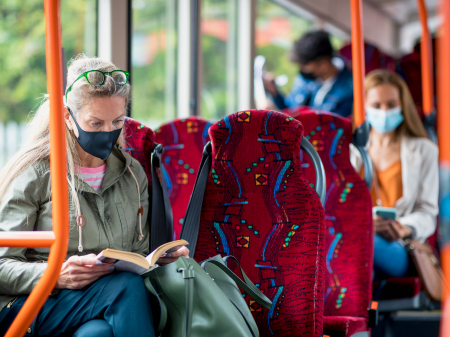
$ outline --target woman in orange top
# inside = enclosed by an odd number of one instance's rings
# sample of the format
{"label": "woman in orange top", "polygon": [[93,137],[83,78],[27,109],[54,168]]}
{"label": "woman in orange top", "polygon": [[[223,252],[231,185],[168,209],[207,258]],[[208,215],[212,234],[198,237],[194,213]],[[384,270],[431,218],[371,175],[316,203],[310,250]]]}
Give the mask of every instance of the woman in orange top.
{"label": "woman in orange top", "polygon": [[[374,185],[372,190],[373,206],[396,207],[398,219],[394,220],[386,220],[374,215],[375,244],[374,263],[375,271],[388,276],[398,277],[407,275],[409,268],[409,258],[401,243],[402,239],[412,238],[423,241],[435,232],[438,209],[438,148],[428,138],[406,84],[398,75],[387,70],[375,70],[367,75],[365,82],[366,100],[366,118],[371,127],[368,151],[373,163],[374,171]],[[355,152],[352,156],[352,161],[358,170],[361,166],[360,161]]]}

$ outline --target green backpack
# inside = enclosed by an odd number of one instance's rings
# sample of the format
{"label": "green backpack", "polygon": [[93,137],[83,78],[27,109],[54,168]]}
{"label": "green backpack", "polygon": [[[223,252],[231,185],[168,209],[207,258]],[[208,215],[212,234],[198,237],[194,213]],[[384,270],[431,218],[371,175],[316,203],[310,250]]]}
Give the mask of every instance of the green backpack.
{"label": "green backpack", "polygon": [[201,337],[210,336],[259,337],[259,331],[251,313],[236,283],[247,293],[266,308],[270,308],[272,302],[258,290],[242,271],[245,283],[229,269],[225,263],[226,259],[232,259],[237,263],[235,257],[227,257],[223,259],[218,255],[199,265],[194,259],[181,257],[176,262],[156,268],[146,273],[145,284],[148,289],[161,308],[159,322],[155,324],[156,331],[164,336],[173,336],[186,337],[197,336]]}
{"label": "green backpack", "polygon": [[[154,309],[160,314],[155,323],[156,332],[164,336],[181,336],[185,337],[198,336],[217,336],[254,337],[259,336],[259,331],[243,295],[239,289],[238,285],[256,301],[269,310],[272,303],[250,280],[241,268],[236,258],[231,256],[223,258],[218,255],[198,264],[194,259],[181,257],[176,262],[163,266],[155,266],[142,275],[146,286],[152,296],[152,304],[158,304],[160,309]],[[169,229],[171,217],[171,209],[168,200],[163,174],[160,181],[156,175],[156,168],[160,166],[161,147],[159,145],[152,154],[152,177],[153,183],[152,194],[151,251],[161,244],[170,241],[171,230],[162,229],[161,224],[166,224]],[[200,214],[206,182],[211,166],[211,149],[209,143],[205,148],[204,154],[194,190],[186,215],[181,237],[186,239],[190,244],[190,255],[194,255],[199,223]],[[241,270],[243,281],[226,266],[228,259],[233,260]]]}

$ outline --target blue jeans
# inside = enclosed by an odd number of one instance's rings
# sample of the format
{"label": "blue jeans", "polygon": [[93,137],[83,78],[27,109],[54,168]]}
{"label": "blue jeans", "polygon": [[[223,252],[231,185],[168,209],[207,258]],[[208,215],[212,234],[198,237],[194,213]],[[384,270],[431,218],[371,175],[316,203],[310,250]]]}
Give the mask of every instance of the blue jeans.
{"label": "blue jeans", "polygon": [[[149,294],[140,276],[130,272],[116,272],[103,277],[80,290],[61,290],[57,295],[49,297],[30,327],[32,332],[26,336],[56,336],[63,335],[86,336],[137,336],[147,337],[155,335]],[[4,308],[0,314],[4,318],[0,325],[0,334],[3,336],[26,300],[27,296],[21,296],[15,301],[10,309]]]}
{"label": "blue jeans", "polygon": [[410,264],[409,256],[405,248],[397,241],[390,242],[377,234],[374,235],[374,269],[376,274],[380,274],[384,277],[404,277],[408,275]]}

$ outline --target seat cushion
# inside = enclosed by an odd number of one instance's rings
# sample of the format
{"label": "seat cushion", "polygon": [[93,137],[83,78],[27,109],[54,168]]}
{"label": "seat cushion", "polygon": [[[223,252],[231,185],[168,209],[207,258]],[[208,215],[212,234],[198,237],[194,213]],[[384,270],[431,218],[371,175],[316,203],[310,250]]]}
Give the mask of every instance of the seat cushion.
{"label": "seat cushion", "polygon": [[368,321],[366,318],[358,317],[332,316],[324,316],[324,335],[327,335],[331,337],[348,337],[352,336],[357,333],[366,332],[368,331]]}
{"label": "seat cushion", "polygon": [[[302,108],[297,110],[292,116],[302,122],[305,136],[314,146],[322,161],[325,170],[327,187],[325,201],[326,237],[326,286],[324,315],[329,316],[368,317],[367,308],[371,300],[372,284],[373,242],[372,199],[366,184],[354,169],[350,161],[350,145],[352,138],[352,124],[350,120],[332,113],[321,111],[313,111]],[[301,156],[303,171],[311,185],[315,185],[316,177],[311,160],[306,156]]]}
{"label": "seat cushion", "polygon": [[374,281],[373,288],[373,292],[374,300],[387,300],[407,298],[411,298],[419,295],[421,291],[421,283],[419,277],[405,277],[401,278],[390,278],[383,280]]}
{"label": "seat cushion", "polygon": [[303,134],[301,123],[279,112],[250,110],[230,115],[214,124],[210,129],[213,162],[204,197],[195,260],[200,261],[218,254],[235,256],[249,277],[263,293],[274,302],[270,309],[265,309],[244,293],[245,298],[259,328],[261,336],[321,336],[323,328],[322,318],[324,289],[325,243],[324,210],[317,195],[303,176],[300,165],[300,144]]}
{"label": "seat cushion", "polygon": [[162,160],[164,164],[165,176],[168,192],[173,214],[175,239],[178,239],[180,234],[186,211],[194,186],[204,147],[209,140],[208,130],[211,125],[210,121],[195,117],[191,117],[184,119],[176,119],[159,127],[155,132],[156,137],[155,141],[164,146],[164,152],[162,156]]}

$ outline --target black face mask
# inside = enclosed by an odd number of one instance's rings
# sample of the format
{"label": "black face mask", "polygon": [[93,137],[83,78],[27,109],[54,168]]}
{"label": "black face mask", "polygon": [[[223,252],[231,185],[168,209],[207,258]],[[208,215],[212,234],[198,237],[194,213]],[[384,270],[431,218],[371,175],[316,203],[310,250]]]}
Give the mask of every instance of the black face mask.
{"label": "black face mask", "polygon": [[77,138],[77,140],[82,149],[93,156],[101,159],[102,160],[106,160],[109,156],[121,132],[122,128],[115,130],[111,132],[87,132],[82,129],[78,124],[71,110],[67,107],[77,127],[79,135]]}
{"label": "black face mask", "polygon": [[301,76],[307,80],[316,80],[317,78],[317,76],[313,74],[315,73],[309,72],[305,72],[301,70],[300,71]]}

